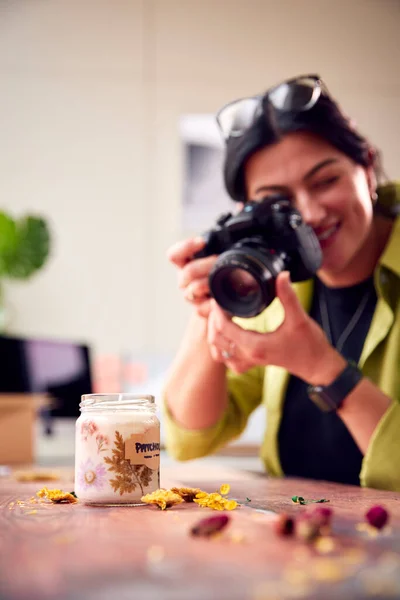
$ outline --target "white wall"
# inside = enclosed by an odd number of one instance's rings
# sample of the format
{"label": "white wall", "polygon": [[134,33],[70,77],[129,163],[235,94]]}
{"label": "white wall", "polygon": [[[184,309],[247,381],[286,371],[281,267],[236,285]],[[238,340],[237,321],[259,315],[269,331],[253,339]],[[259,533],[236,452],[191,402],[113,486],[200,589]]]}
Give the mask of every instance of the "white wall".
{"label": "white wall", "polygon": [[38,210],[50,219],[55,241],[53,256],[46,269],[29,283],[8,285],[8,297],[14,312],[10,331],[17,333],[88,340],[99,353],[137,350],[174,351],[189,313],[176,287],[175,274],[164,258],[167,246],[181,236],[181,151],[178,134],[178,117],[183,113],[211,112],[234,97],[260,91],[278,80],[302,72],[319,72],[361,128],[383,149],[389,175],[400,176],[398,160],[400,81],[400,3],[395,0],[185,0],[1,0],[0,5],[0,206],[17,214]]}

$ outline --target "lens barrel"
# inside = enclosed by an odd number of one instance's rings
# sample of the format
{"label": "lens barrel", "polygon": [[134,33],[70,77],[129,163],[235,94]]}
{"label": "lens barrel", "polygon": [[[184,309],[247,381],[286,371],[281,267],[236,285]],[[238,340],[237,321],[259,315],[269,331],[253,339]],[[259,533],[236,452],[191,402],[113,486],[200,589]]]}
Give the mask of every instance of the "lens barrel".
{"label": "lens barrel", "polygon": [[219,256],[210,275],[209,281],[211,293],[219,305],[226,311],[235,316],[247,318],[260,314],[275,298],[275,281],[278,274],[286,268],[282,257],[267,248],[262,246],[254,247],[244,245],[240,247],[233,247]]}

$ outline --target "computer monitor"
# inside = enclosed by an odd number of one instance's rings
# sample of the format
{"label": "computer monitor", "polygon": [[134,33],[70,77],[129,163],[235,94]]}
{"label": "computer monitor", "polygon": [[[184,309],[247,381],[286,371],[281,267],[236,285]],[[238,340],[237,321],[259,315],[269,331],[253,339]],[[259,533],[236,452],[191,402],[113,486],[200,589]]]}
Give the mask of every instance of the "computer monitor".
{"label": "computer monitor", "polygon": [[56,417],[79,417],[79,404],[82,394],[93,393],[92,385],[90,351],[88,345],[62,340],[51,340],[36,338],[24,338],[0,336],[0,393],[47,393],[55,399],[55,405],[51,410],[51,414]]}

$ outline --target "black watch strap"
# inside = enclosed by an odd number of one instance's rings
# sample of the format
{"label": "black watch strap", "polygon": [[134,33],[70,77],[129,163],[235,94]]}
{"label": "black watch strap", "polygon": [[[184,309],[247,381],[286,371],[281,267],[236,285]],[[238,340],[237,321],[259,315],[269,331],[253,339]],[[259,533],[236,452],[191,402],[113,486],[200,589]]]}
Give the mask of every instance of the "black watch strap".
{"label": "black watch strap", "polygon": [[345,368],[331,384],[327,386],[308,386],[308,396],[319,408],[325,412],[335,411],[339,408],[346,397],[360,381],[363,377],[362,373],[355,363],[350,361]]}

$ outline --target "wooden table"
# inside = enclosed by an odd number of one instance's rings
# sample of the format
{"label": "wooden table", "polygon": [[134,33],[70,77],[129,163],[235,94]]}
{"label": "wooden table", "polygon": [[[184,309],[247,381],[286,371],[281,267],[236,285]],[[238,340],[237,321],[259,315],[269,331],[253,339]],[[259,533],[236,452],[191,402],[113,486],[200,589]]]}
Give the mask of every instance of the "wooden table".
{"label": "wooden table", "polygon": [[[363,489],[327,483],[291,479],[279,480],[251,473],[191,463],[163,470],[161,483],[165,488],[173,485],[196,486],[210,492],[218,489],[221,483],[231,483],[230,496],[244,503],[248,497],[252,501],[229,513],[232,522],[216,540],[191,537],[188,530],[199,519],[216,512],[187,503],[162,511],[150,506],[98,508],[79,504],[30,504],[29,500],[43,484],[17,482],[12,476],[0,478],[0,599],[5,600],[49,600],[103,600],[107,599],[124,600],[195,600],[216,598],[223,600],[253,600],[287,598],[327,599],[400,598],[400,494]],[[295,516],[311,507],[294,504],[291,499],[294,494],[309,498],[327,498],[334,512],[333,535],[334,548],[317,548],[311,544],[277,536],[272,528],[276,516],[266,511],[286,511]],[[391,513],[390,530],[373,537],[356,527],[369,507],[377,503],[385,505]],[[47,485],[69,491],[73,490],[73,473],[64,473],[61,480]],[[10,504],[23,499],[24,504]]]}

